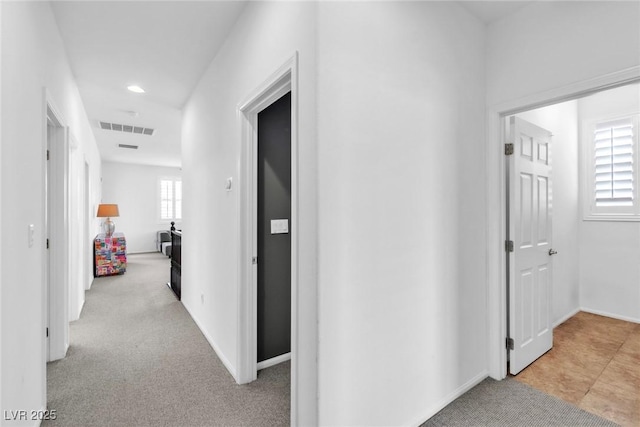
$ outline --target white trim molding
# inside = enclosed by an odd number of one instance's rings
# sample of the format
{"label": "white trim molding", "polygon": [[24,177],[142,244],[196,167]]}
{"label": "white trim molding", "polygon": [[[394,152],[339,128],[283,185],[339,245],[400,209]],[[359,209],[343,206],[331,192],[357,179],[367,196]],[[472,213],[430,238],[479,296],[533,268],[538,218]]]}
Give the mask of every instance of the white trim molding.
{"label": "white trim molding", "polygon": [[583,97],[594,93],[640,81],[640,65],[631,68],[568,85],[488,107],[486,115],[486,154],[485,158],[486,184],[487,277],[488,290],[487,294],[488,326],[488,374],[495,379],[504,379],[507,373],[507,352],[505,344],[506,332],[506,253],[503,248],[506,237],[506,211],[504,145],[505,140],[503,120],[506,116],[533,109]]}
{"label": "white trim molding", "polygon": [[564,316],[562,317],[553,324],[554,329],[568,320],[572,317],[574,316],[582,310],[580,308],[576,308]]}
{"label": "white trim molding", "polygon": [[282,355],[277,356],[257,363],[257,370],[260,370],[265,369],[272,366],[291,360],[291,354],[290,352]]}
{"label": "white trim molding", "polygon": [[430,407],[419,417],[411,421],[408,425],[415,426],[419,426],[432,417],[445,407],[480,383],[488,377],[487,372],[483,371],[478,374],[446,396],[434,405]]}
{"label": "white trim molding", "polygon": [[587,308],[584,307],[579,310],[584,312],[602,316],[620,320],[629,322],[634,323],[640,324],[640,318],[636,318],[617,314],[610,313],[605,311]]}
{"label": "white trim molding", "polygon": [[198,327],[200,331],[211,346],[218,357],[229,372],[235,380],[239,383],[238,378],[237,372],[231,363],[222,351],[215,341],[209,334],[204,326],[193,313],[183,299],[182,303],[191,318]]}
{"label": "white trim molding", "polygon": [[[70,234],[69,221],[69,155],[70,151],[69,130],[64,119],[47,88],[43,88],[43,170],[48,171],[49,177],[44,176],[45,199],[43,204],[44,218],[42,242],[49,240],[49,249],[46,244],[42,244],[43,259],[48,259],[48,267],[43,272],[44,278],[43,282],[47,287],[43,293],[45,299],[43,308],[44,320],[43,330],[49,327],[49,336],[45,348],[47,348],[46,360],[51,361],[65,358],[69,345],[69,280],[70,274],[69,251]],[[54,131],[50,141],[48,135],[48,122],[50,118]],[[47,164],[47,150],[50,150],[50,159]],[[48,147],[49,141],[53,146]]]}
{"label": "white trim molding", "polygon": [[240,193],[238,210],[240,218],[237,234],[239,242],[239,258],[238,315],[237,382],[241,384],[251,382],[257,378],[257,268],[251,261],[257,252],[257,194],[255,173],[257,165],[257,114],[289,91],[291,95],[291,216],[290,224],[291,244],[291,425],[297,425],[298,367],[298,317],[299,251],[298,136],[298,53],[296,52],[269,76],[238,106],[237,113],[240,125],[241,153],[238,168],[238,186]]}

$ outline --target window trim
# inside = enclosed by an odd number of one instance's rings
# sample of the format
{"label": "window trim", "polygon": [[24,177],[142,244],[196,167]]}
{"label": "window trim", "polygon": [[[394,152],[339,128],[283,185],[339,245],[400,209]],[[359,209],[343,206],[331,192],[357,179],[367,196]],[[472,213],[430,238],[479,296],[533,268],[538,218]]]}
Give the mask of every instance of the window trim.
{"label": "window trim", "polygon": [[[177,219],[176,214],[176,197],[175,186],[177,182],[182,183],[182,178],[179,176],[162,176],[158,177],[157,184],[157,201],[156,206],[158,222],[163,223],[172,221],[177,222],[182,221],[182,217]],[[171,181],[173,189],[172,194],[172,214],[170,218],[162,218],[162,181]],[[182,196],[180,200],[182,206]]]}
{"label": "window trim", "polygon": [[[582,153],[581,160],[582,177],[580,181],[582,204],[582,217],[584,221],[609,221],[614,222],[618,221],[635,222],[640,221],[640,169],[639,159],[640,143],[639,139],[640,111],[627,112],[629,113],[604,115],[593,118],[580,120],[579,146]],[[633,141],[633,157],[634,201],[632,207],[620,206],[596,206],[594,194],[595,188],[594,178],[595,168],[593,161],[595,148],[593,142],[593,130],[596,124],[631,117],[634,130]]]}

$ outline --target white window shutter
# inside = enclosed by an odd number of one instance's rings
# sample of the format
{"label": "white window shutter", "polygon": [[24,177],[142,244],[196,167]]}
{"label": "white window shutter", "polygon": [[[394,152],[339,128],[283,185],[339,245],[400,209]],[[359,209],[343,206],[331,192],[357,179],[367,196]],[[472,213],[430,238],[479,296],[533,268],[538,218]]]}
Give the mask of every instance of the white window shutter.
{"label": "white window shutter", "polygon": [[635,185],[634,178],[634,130],[632,118],[623,118],[596,124],[593,141],[594,145],[594,193],[596,206],[621,206],[634,206],[634,189]]}
{"label": "white window shutter", "polygon": [[161,180],[160,185],[160,200],[161,198],[160,213],[161,219],[172,219],[173,213],[173,181],[169,180]]}
{"label": "white window shutter", "polygon": [[182,219],[182,185],[181,181],[177,180],[179,181],[175,181],[175,219],[180,220]]}

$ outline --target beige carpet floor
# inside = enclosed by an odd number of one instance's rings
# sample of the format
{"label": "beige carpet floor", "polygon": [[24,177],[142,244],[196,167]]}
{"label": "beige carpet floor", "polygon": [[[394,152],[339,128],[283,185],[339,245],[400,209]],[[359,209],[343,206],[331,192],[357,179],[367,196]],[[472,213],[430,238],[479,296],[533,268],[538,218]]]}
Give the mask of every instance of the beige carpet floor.
{"label": "beige carpet floor", "polygon": [[43,426],[264,426],[290,425],[290,363],[285,363],[260,371],[257,381],[247,385],[237,385],[182,305],[167,286],[170,264],[165,255],[153,253],[128,256],[127,272],[123,275],[95,279],[91,289],[86,292],[86,299],[81,318],[70,325],[70,347],[66,358],[47,365],[48,409],[56,411],[57,420],[43,422]]}

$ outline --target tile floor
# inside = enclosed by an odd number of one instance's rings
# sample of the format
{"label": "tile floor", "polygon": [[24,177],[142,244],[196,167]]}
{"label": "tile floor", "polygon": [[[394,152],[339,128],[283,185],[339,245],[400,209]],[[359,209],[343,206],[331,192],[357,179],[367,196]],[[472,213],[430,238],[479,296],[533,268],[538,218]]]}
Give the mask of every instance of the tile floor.
{"label": "tile floor", "polygon": [[554,330],[554,345],[552,349],[517,375],[515,379],[547,393],[574,404],[583,409],[626,427],[640,427],[640,325],[584,312],[579,312]]}

